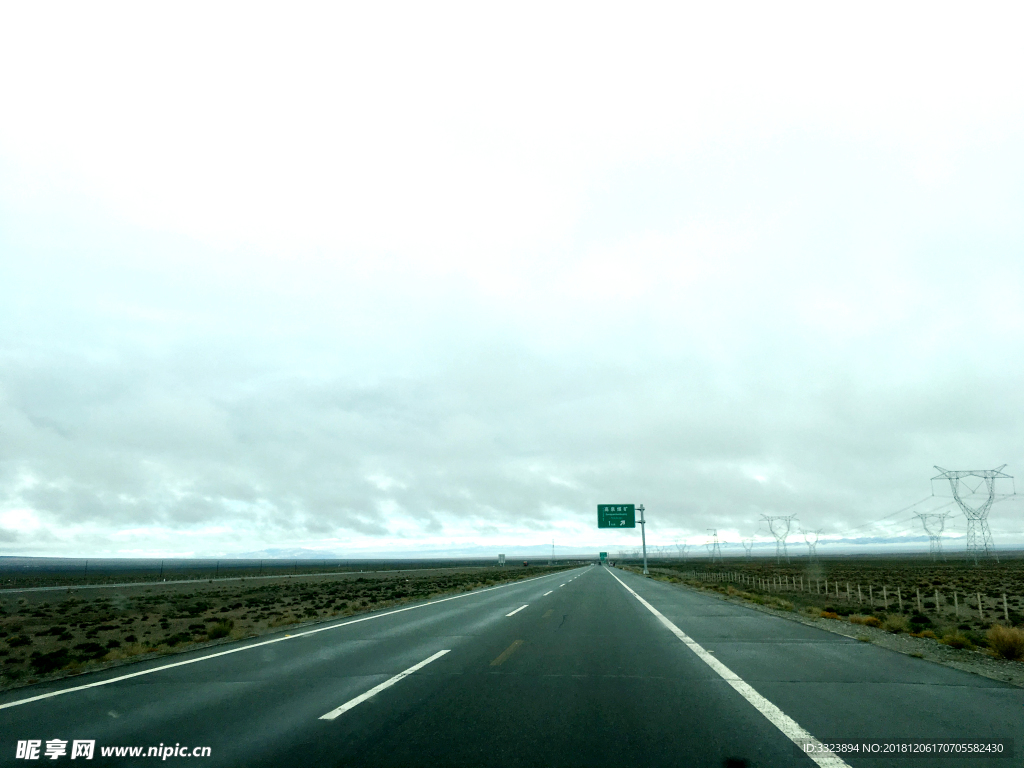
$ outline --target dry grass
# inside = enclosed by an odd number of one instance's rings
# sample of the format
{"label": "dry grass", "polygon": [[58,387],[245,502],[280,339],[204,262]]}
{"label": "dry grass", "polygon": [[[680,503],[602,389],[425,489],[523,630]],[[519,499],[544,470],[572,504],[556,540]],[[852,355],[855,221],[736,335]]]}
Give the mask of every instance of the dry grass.
{"label": "dry grass", "polygon": [[897,634],[903,632],[908,632],[910,629],[910,624],[907,618],[900,614],[887,614],[885,619],[881,623],[881,628],[892,633]]}
{"label": "dry grass", "polygon": [[972,650],[974,646],[970,639],[958,632],[952,632],[945,635],[939,642],[956,649],[963,649]]}
{"label": "dry grass", "polygon": [[838,614],[830,611],[820,611],[820,618],[833,619],[838,619],[840,618]]}
{"label": "dry grass", "polygon": [[132,643],[110,651],[105,658],[108,660],[119,660],[131,658],[154,650],[149,645],[142,643]]}
{"label": "dry grass", "polygon": [[987,635],[990,647],[995,656],[1011,660],[1019,660],[1024,659],[1024,629],[1003,626],[996,624],[991,627]]}
{"label": "dry grass", "polygon": [[882,627],[882,621],[874,616],[870,616],[855,614],[849,617],[850,622],[856,624],[878,628]]}

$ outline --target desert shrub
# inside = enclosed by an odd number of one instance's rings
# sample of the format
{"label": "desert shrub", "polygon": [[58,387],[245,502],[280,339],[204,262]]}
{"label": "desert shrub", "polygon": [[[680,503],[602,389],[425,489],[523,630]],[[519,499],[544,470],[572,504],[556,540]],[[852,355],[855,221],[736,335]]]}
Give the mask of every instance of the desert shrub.
{"label": "desert shrub", "polygon": [[910,618],[910,623],[919,626],[930,626],[932,623],[931,619],[923,614],[919,613],[915,611]]}
{"label": "desert shrub", "polygon": [[106,654],[107,650],[105,647],[96,642],[85,642],[74,645],[75,654],[85,659],[95,658],[99,658]]}
{"label": "desert shrub", "polygon": [[987,636],[981,632],[971,630],[973,631],[967,631],[963,633],[971,642],[974,646],[981,647],[988,647],[989,643]]}
{"label": "desert shrub", "polygon": [[910,627],[910,623],[904,615],[900,614],[888,614],[886,618],[881,625],[882,628],[894,634],[909,631]]}
{"label": "desert shrub", "polygon": [[67,665],[71,660],[67,649],[59,649],[45,654],[34,654],[30,661],[30,665],[37,674],[46,674]]}
{"label": "desert shrub", "polygon": [[1003,626],[996,624],[991,627],[987,635],[988,643],[994,654],[1004,659],[1015,660],[1024,659],[1024,629]]}
{"label": "desert shrub", "polygon": [[192,641],[192,634],[185,632],[179,632],[181,633],[176,633],[165,638],[162,642],[169,647],[173,647],[180,643]]}
{"label": "desert shrub", "polygon": [[832,611],[825,610],[820,612],[820,617],[828,619],[839,619],[839,615]]}
{"label": "desert shrub", "polygon": [[934,639],[938,639],[936,635],[931,629],[925,629],[916,634],[918,637]]}
{"label": "desert shrub", "polygon": [[11,648],[29,645],[32,643],[32,639],[25,635],[15,635],[7,641],[8,644]]}
{"label": "desert shrub", "polygon": [[65,634],[67,632],[67,628],[64,626],[58,625],[42,631],[35,633],[37,637],[50,635],[57,636]]}
{"label": "desert shrub", "polygon": [[966,649],[970,650],[974,647],[970,639],[958,632],[954,633],[948,633],[939,641],[942,643],[953,648],[960,649]]}
{"label": "desert shrub", "polygon": [[210,626],[207,634],[210,639],[218,639],[227,636],[231,631],[233,627],[233,620],[227,620],[225,621],[220,621]]}
{"label": "desert shrub", "polygon": [[827,606],[823,609],[828,612],[834,613],[841,617],[845,617],[857,612],[854,607],[846,606]]}

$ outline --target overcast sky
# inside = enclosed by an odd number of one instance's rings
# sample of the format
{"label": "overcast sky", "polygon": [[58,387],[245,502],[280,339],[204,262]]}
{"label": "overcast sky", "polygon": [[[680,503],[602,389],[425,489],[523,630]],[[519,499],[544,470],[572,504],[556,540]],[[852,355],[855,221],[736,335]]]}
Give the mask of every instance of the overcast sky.
{"label": "overcast sky", "polygon": [[[849,540],[920,534],[908,517],[950,501],[933,468],[1024,470],[1024,114],[1022,17],[1014,5],[772,4],[486,4],[210,5],[7,4],[0,22],[0,554],[83,556],[223,555],[284,547],[341,553],[504,551],[552,541],[567,548],[632,549],[640,532],[597,532],[596,503],[645,503],[650,543],[702,545],[712,527],[727,541],[767,534],[760,515],[797,514],[799,526]],[[1008,499],[991,510],[997,545],[1024,544],[1024,505]]]}

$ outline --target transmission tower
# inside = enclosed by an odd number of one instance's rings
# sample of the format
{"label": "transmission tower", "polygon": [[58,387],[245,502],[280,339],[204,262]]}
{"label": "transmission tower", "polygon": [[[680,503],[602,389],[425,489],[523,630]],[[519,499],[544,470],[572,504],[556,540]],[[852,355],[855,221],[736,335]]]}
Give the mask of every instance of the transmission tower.
{"label": "transmission tower", "polygon": [[[1006,465],[1005,464],[993,470],[981,470],[951,471],[935,466],[940,473],[935,479],[948,479],[953,492],[954,498],[968,520],[967,545],[967,556],[977,564],[979,556],[993,557],[998,561],[987,518],[995,496],[995,481],[998,477],[1011,479],[1013,477],[1002,472]],[[962,478],[973,477],[981,478],[985,485],[988,495],[986,500],[976,508],[970,506],[961,497],[960,491]],[[972,493],[981,488],[981,482],[974,489],[964,482]]]}
{"label": "transmission tower", "polygon": [[687,549],[689,548],[689,545],[684,543],[676,542],[675,545],[679,553],[680,559],[686,560]]}
{"label": "transmission tower", "polygon": [[[801,531],[804,539],[809,549],[809,561],[813,562],[817,561],[816,550],[816,546],[820,537],[821,529],[814,531]],[[813,534],[813,540],[809,537]]]}
{"label": "transmission tower", "polygon": [[717,562],[723,562],[718,539],[717,529],[707,529],[712,535],[714,540],[707,542],[706,546],[710,554],[712,563]]}
{"label": "transmission tower", "polygon": [[768,523],[769,530],[776,539],[777,543],[776,555],[777,559],[777,563],[781,563],[783,557],[789,562],[788,552],[786,546],[786,538],[789,534],[792,521],[796,519],[796,515],[782,516],[774,516],[762,515],[762,519]]}
{"label": "transmission tower", "polygon": [[742,546],[744,547],[746,560],[749,561],[753,558],[751,554],[753,545],[753,539],[747,539],[745,540],[741,540]]}
{"label": "transmission tower", "polygon": [[920,520],[925,531],[929,537],[930,555],[932,560],[944,559],[941,537],[944,527],[945,520],[949,516],[949,512],[942,513],[919,513],[914,516]]}

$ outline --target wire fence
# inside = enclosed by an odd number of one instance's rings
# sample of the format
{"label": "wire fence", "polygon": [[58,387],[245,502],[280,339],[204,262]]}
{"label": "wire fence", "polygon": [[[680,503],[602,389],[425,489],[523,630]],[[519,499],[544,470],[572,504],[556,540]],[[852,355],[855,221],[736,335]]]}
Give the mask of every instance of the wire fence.
{"label": "wire fence", "polygon": [[980,622],[1003,621],[1008,624],[1018,624],[1024,617],[1024,598],[1004,591],[995,591],[990,587],[986,589],[966,590],[933,585],[929,588],[899,586],[891,584],[865,583],[843,579],[787,573],[756,574],[730,570],[712,571],[693,569],[681,573],[694,581],[720,583],[738,586],[746,590],[782,596],[797,596],[817,602],[839,604],[869,611],[878,610],[930,614],[947,621],[973,620]]}

